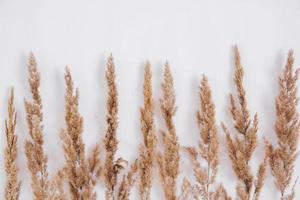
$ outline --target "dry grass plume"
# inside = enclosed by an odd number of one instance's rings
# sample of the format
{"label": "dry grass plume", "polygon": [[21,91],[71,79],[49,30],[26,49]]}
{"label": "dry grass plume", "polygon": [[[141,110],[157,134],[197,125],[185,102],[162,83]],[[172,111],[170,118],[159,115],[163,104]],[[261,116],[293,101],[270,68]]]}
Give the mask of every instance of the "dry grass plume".
{"label": "dry grass plume", "polygon": [[154,161],[156,141],[155,129],[154,120],[154,102],[152,94],[152,85],[151,81],[152,77],[151,67],[149,62],[146,63],[144,74],[144,83],[143,88],[144,102],[144,106],[140,110],[141,131],[143,138],[143,143],[140,147],[139,158],[140,162],[139,167],[140,178],[139,185],[139,194],[141,200],[150,200],[150,196],[152,184],[153,174],[153,167]]}
{"label": "dry grass plume", "polygon": [[93,190],[93,181],[90,172],[88,161],[85,154],[85,145],[82,138],[83,128],[83,119],[78,110],[78,105],[79,93],[77,88],[74,93],[74,88],[72,78],[70,72],[68,68],[66,68],[65,79],[66,87],[65,102],[66,115],[65,113],[66,128],[61,131],[61,137],[63,141],[63,145],[66,162],[65,171],[69,186],[71,197],[71,199],[76,200],[89,200],[96,199],[96,194]]}
{"label": "dry grass plume", "polygon": [[297,150],[299,138],[300,130],[300,125],[299,114],[297,110],[298,101],[297,90],[297,81],[299,76],[300,70],[298,69],[295,70],[293,66],[294,62],[293,52],[291,49],[288,54],[287,61],[284,69],[279,79],[279,93],[276,99],[276,114],[275,131],[277,138],[277,146],[275,147],[270,144],[267,145],[268,151],[269,164],[272,172],[277,189],[281,192],[281,200],[291,200],[295,199],[295,185],[297,181],[293,184],[293,179],[294,169],[296,158],[298,153]]}
{"label": "dry grass plume", "polygon": [[56,175],[52,178],[51,183],[49,189],[49,200],[68,200],[67,195],[67,194],[64,189],[64,183],[65,175],[63,170],[59,170]]}
{"label": "dry grass plume", "polygon": [[19,198],[21,182],[18,179],[18,173],[19,169],[18,169],[16,161],[17,157],[17,144],[18,138],[15,131],[16,126],[17,122],[17,114],[15,110],[14,103],[14,89],[11,89],[10,94],[8,99],[8,103],[7,107],[8,117],[5,121],[5,127],[6,145],[4,154],[5,168],[6,175],[5,194],[5,200],[18,200]]}
{"label": "dry grass plume", "polygon": [[245,200],[254,199],[258,199],[258,197],[264,182],[266,170],[266,157],[263,161],[259,167],[258,173],[255,180],[251,172],[251,167],[249,163],[257,146],[258,118],[256,113],[253,119],[251,119],[246,99],[246,93],[244,88],[243,83],[244,72],[241,63],[239,51],[237,47],[235,47],[235,73],[234,80],[237,92],[237,99],[231,93],[230,98],[230,110],[234,124],[234,127],[237,133],[234,138],[224,124],[221,125],[226,135],[228,153],[231,160],[233,169],[237,177],[240,181],[237,187],[237,193],[238,199]]}
{"label": "dry grass plume", "polygon": [[115,68],[112,55],[111,54],[108,58],[106,66],[107,67],[106,72],[106,77],[108,89],[107,103],[106,108],[107,106],[107,112],[106,119],[107,127],[105,137],[103,141],[106,153],[105,155],[104,172],[105,183],[106,189],[105,196],[106,200],[114,200],[115,198],[116,188],[118,175],[122,169],[124,169],[127,165],[127,161],[121,158],[116,159],[116,152],[118,148],[117,132],[118,122],[118,95],[117,88],[115,80],[116,77],[115,72]]}
{"label": "dry grass plume", "polygon": [[138,164],[139,166],[138,160],[135,160],[131,166],[130,166],[129,170],[126,175],[123,175],[123,177],[119,187],[118,193],[117,200],[129,200],[130,193],[133,186],[136,180],[136,176],[138,169]]}
{"label": "dry grass plume", "polygon": [[176,112],[176,107],[175,105],[176,101],[175,94],[173,86],[173,78],[171,73],[169,64],[166,62],[164,70],[164,79],[162,85],[161,83],[163,97],[160,100],[160,107],[163,118],[167,129],[165,131],[161,131],[163,139],[164,149],[164,153],[158,153],[157,157],[158,161],[160,175],[165,197],[168,200],[177,200],[176,191],[176,186],[177,178],[179,174],[179,162],[180,164],[179,145],[178,138],[176,134],[175,124],[174,126],[173,118]]}
{"label": "dry grass plume", "polygon": [[193,188],[190,182],[185,178],[184,177],[181,187],[181,193],[178,199],[179,200],[189,200],[192,194],[192,190]]}
{"label": "dry grass plume", "polygon": [[[225,190],[222,186],[218,186],[215,182],[216,176],[218,171],[219,161],[219,144],[216,124],[215,115],[215,106],[212,97],[211,89],[210,89],[207,78],[204,75],[200,83],[199,92],[199,109],[196,114],[197,122],[200,138],[199,145],[197,149],[192,147],[187,148],[188,152],[190,155],[193,167],[194,175],[196,179],[198,192],[202,199],[206,200],[217,199],[219,198],[224,199],[230,199],[227,194]],[[217,187],[219,188],[215,191],[211,187]],[[199,158],[202,158],[200,163]],[[204,167],[202,164],[204,160]]]}
{"label": "dry grass plume", "polygon": [[31,92],[32,98],[32,102],[25,100],[25,108],[27,115],[27,123],[30,137],[25,143],[25,153],[27,158],[27,162],[28,168],[31,174],[31,185],[33,190],[34,200],[44,200],[48,198],[49,192],[49,182],[47,168],[47,156],[44,152],[43,146],[44,144],[43,128],[43,124],[42,102],[39,91],[40,83],[40,74],[37,69],[37,64],[34,55],[31,53],[29,57],[28,66],[29,77],[28,80]]}

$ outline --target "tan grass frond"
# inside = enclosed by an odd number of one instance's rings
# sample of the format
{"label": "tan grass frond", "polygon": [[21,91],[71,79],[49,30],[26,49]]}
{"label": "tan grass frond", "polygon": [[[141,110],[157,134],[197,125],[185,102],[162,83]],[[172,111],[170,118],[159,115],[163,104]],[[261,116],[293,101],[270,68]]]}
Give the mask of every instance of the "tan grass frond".
{"label": "tan grass frond", "polygon": [[64,190],[64,181],[65,175],[63,170],[59,170],[52,180],[49,188],[49,200],[67,200],[67,195]]}
{"label": "tan grass frond", "polygon": [[18,179],[18,174],[19,170],[16,162],[17,158],[17,144],[18,138],[15,131],[17,122],[17,114],[15,110],[14,103],[14,89],[11,89],[8,101],[7,109],[8,115],[7,119],[5,121],[5,127],[6,145],[4,154],[5,168],[6,175],[5,194],[5,200],[18,200],[19,198],[21,182]]}
{"label": "tan grass frond", "polygon": [[190,198],[190,197],[192,190],[192,186],[190,182],[185,178],[184,177],[183,182],[181,186],[181,193],[178,199],[179,200],[189,200]]}
{"label": "tan grass frond", "polygon": [[[238,184],[237,188],[237,192],[239,199],[249,199],[255,194],[252,194],[253,188],[255,185],[254,180],[249,163],[256,148],[257,144],[258,120],[257,113],[251,120],[250,112],[247,105],[246,94],[243,84],[244,71],[241,62],[239,51],[236,46],[234,50],[235,56],[235,71],[234,80],[237,92],[237,97],[231,94],[230,97],[230,110],[232,117],[235,129],[237,133],[234,137],[234,139],[232,135],[222,122],[222,127],[226,135],[228,153],[231,160],[233,169],[237,177],[241,182],[243,184]],[[261,180],[261,188],[264,180]]]}
{"label": "tan grass frond", "polygon": [[107,112],[106,119],[107,127],[105,137],[103,141],[105,147],[106,155],[105,153],[104,174],[106,190],[105,194],[106,200],[113,200],[115,193],[115,188],[117,183],[117,179],[118,175],[123,168],[127,165],[127,161],[121,158],[116,159],[115,157],[118,146],[117,134],[118,120],[118,95],[117,88],[115,80],[116,76],[115,71],[115,67],[112,55],[110,55],[107,60],[106,67],[106,77],[108,89],[107,104],[106,102]]}
{"label": "tan grass frond", "polygon": [[[221,195],[221,189],[225,191],[223,187],[215,191],[211,188],[215,186],[215,181],[218,170],[219,160],[219,144],[216,124],[215,119],[215,106],[212,97],[211,90],[209,86],[207,78],[204,75],[200,83],[199,92],[199,109],[196,114],[198,129],[199,127],[199,133],[200,139],[198,148],[188,147],[186,149],[190,156],[193,168],[195,179],[196,177],[197,187],[201,198],[206,200],[215,199]],[[205,165],[201,165],[200,162],[204,164]],[[202,159],[199,161],[200,157]]]}
{"label": "tan grass frond", "polygon": [[237,200],[248,200],[250,199],[250,195],[249,192],[248,192],[246,187],[243,186],[245,185],[239,184],[238,184],[236,188],[237,194]]}
{"label": "tan grass frond", "polygon": [[[268,157],[266,152],[265,155],[264,159],[261,164],[260,164],[257,172],[256,179],[254,185],[254,194],[252,199],[255,200],[259,200],[260,194],[262,188],[266,177],[267,163]],[[267,150],[266,151],[267,153]]]}
{"label": "tan grass frond", "polygon": [[96,199],[96,195],[93,191],[93,186],[92,179],[89,172],[88,163],[85,153],[85,146],[82,138],[83,128],[83,119],[79,112],[78,107],[78,103],[79,95],[78,88],[74,93],[74,88],[72,79],[71,74],[68,68],[66,68],[65,77],[66,88],[65,101],[65,107],[66,111],[65,116],[66,127],[61,133],[61,137],[63,141],[63,145],[66,162],[66,171],[65,171],[69,186],[70,190],[71,198],[74,200],[87,200]]}
{"label": "tan grass frond", "polygon": [[91,175],[93,185],[95,185],[98,179],[101,177],[103,169],[102,168],[100,158],[100,145],[98,144],[96,144],[92,150],[91,155],[89,155],[88,160],[88,164],[89,172]]}
{"label": "tan grass frond", "polygon": [[193,169],[193,173],[197,183],[197,188],[198,192],[203,199],[209,198],[209,192],[208,194],[206,188],[208,181],[207,183],[208,177],[207,170],[201,165],[198,159],[199,157],[199,151],[197,151],[197,149],[193,147],[187,147],[184,149],[186,149],[190,157],[192,164]]}
{"label": "tan grass frond", "polygon": [[299,114],[297,110],[298,101],[297,90],[297,83],[300,71],[300,69],[294,69],[294,59],[293,52],[291,49],[288,54],[287,61],[284,69],[279,79],[279,93],[276,99],[276,114],[275,131],[277,138],[277,147],[273,147],[271,144],[267,145],[268,151],[269,160],[269,164],[271,168],[275,183],[277,187],[281,194],[281,199],[293,199],[293,195],[294,191],[291,189],[290,193],[288,190],[292,183],[293,176],[295,163],[296,158],[298,153],[297,150],[299,138],[300,130],[300,125]]}
{"label": "tan grass frond", "polygon": [[27,123],[29,131],[30,139],[26,140],[25,145],[25,153],[27,158],[27,162],[28,168],[31,174],[31,184],[35,200],[43,200],[48,198],[49,188],[49,182],[47,168],[47,162],[48,160],[47,156],[44,152],[43,146],[44,144],[43,127],[43,123],[42,102],[39,91],[40,83],[40,73],[38,72],[37,65],[34,55],[31,53],[29,57],[28,66],[29,77],[28,80],[33,101],[29,101],[25,100],[25,108],[27,115]]}
{"label": "tan grass frond", "polygon": [[224,187],[222,186],[224,185],[219,185],[214,193],[212,194],[211,199],[214,200],[231,200],[231,198],[227,193]]}
{"label": "tan grass frond", "polygon": [[173,83],[173,78],[171,73],[169,64],[166,62],[164,70],[164,79],[162,84],[161,84],[163,95],[160,101],[160,105],[161,111],[167,130],[165,131],[161,131],[163,139],[164,148],[164,152],[158,154],[158,161],[160,174],[164,192],[165,198],[168,200],[176,200],[176,187],[177,177],[179,173],[179,165],[180,161],[179,148],[179,144],[173,119],[175,115],[176,111],[175,103],[176,103],[175,93]]}
{"label": "tan grass frond", "polygon": [[207,200],[210,199],[210,186],[215,183],[215,178],[218,170],[219,158],[218,159],[219,144],[217,136],[217,131],[215,119],[215,106],[212,99],[211,90],[208,84],[207,77],[203,76],[200,87],[199,95],[200,99],[200,105],[199,109],[197,113],[197,119],[199,130],[200,135],[199,150],[200,155],[203,160],[205,160],[207,166],[205,170],[206,172],[206,179],[204,185],[200,185],[200,187],[203,187],[203,194],[204,194],[203,198]]}
{"label": "tan grass frond", "polygon": [[154,113],[154,102],[152,94],[152,76],[151,67],[149,62],[146,63],[144,74],[144,83],[143,87],[144,103],[144,107],[140,109],[140,114],[141,130],[143,137],[143,144],[140,146],[139,171],[140,174],[139,189],[140,200],[150,200],[150,194],[152,185],[153,173],[154,152],[156,144],[156,140],[154,120],[153,111]]}
{"label": "tan grass frond", "polygon": [[135,160],[133,164],[131,165],[129,170],[126,175],[124,175],[119,188],[118,195],[118,200],[129,200],[130,193],[133,186],[136,180],[136,176],[138,169],[139,165],[138,160]]}

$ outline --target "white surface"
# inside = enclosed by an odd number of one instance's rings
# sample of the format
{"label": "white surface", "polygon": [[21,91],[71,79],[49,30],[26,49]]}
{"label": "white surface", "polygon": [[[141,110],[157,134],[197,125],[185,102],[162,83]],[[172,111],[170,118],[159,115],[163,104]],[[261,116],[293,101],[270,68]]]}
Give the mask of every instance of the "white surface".
{"label": "white surface", "polygon": [[[118,135],[120,142],[118,154],[130,160],[135,158],[141,138],[139,130],[139,108],[142,104],[142,84],[143,66],[146,59],[150,60],[153,66],[155,97],[156,103],[160,93],[160,82],[162,78],[162,65],[167,58],[172,67],[176,89],[178,110],[175,120],[181,145],[197,145],[198,134],[195,119],[198,98],[197,93],[198,82],[203,72],[208,76],[216,106],[218,125],[220,121],[231,122],[227,111],[228,93],[233,91],[232,72],[233,67],[231,47],[237,43],[241,49],[242,62],[245,68],[245,86],[251,113],[258,112],[259,120],[259,138],[265,137],[275,142],[273,129],[274,119],[274,99],[277,93],[277,78],[284,64],[286,54],[289,48],[295,48],[296,65],[300,65],[300,1],[254,0],[250,1],[240,0],[207,1],[201,0],[171,1],[144,1],[138,0],[116,1],[68,1],[54,0],[50,1],[36,0],[19,1],[7,0],[0,0],[0,72],[1,132],[3,132],[6,101],[9,87],[15,86],[18,117],[19,152],[18,163],[21,169],[22,190],[21,199],[31,199],[30,180],[23,151],[24,141],[28,136],[24,113],[23,98],[30,98],[26,76],[26,59],[30,50],[35,53],[42,76],[41,91],[44,103],[46,150],[49,156],[49,169],[51,174],[63,164],[62,150],[58,135],[60,130],[64,125],[64,83],[63,76],[65,65],[70,66],[76,86],[80,88],[80,110],[84,118],[84,139],[89,150],[96,141],[101,141],[104,135],[105,119],[106,82],[104,76],[105,57],[112,51],[115,59],[120,103],[120,119]],[[236,183],[227,155],[223,153],[219,177],[233,196],[234,196]],[[269,173],[260,199],[276,199],[278,195]],[[0,196],[3,196],[4,179],[3,156],[1,156],[0,181]],[[262,146],[256,152],[252,164],[255,171],[258,163],[262,158]],[[161,199],[162,192],[156,184],[153,190],[153,199]],[[191,174],[188,161],[184,159],[184,175]],[[103,198],[103,186],[97,186],[99,200]],[[4,148],[4,134],[1,140],[0,150]],[[294,171],[300,171],[300,158]],[[299,182],[297,186],[298,191],[296,200],[300,198]],[[136,188],[131,197],[136,200]],[[224,139],[221,129],[220,138]],[[222,140],[222,151],[225,151]]]}

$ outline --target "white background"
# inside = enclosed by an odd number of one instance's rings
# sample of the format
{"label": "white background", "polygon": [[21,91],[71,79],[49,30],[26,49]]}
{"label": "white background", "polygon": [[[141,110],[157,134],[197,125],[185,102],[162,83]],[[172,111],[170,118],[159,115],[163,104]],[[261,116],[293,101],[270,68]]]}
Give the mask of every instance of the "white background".
{"label": "white background", "polygon": [[[142,104],[142,83],[143,69],[146,59],[150,61],[153,67],[153,76],[156,104],[160,95],[160,82],[162,78],[162,66],[166,60],[170,61],[175,82],[178,110],[175,120],[178,136],[182,145],[196,145],[199,138],[195,120],[195,113],[198,103],[197,89],[200,77],[203,73],[208,76],[216,106],[218,126],[222,120],[230,124],[228,108],[228,95],[233,89],[233,76],[232,45],[239,44],[245,72],[245,86],[251,114],[257,112],[259,117],[259,132],[260,144],[251,163],[255,174],[259,162],[262,158],[262,136],[275,143],[273,127],[274,121],[274,100],[278,90],[277,78],[284,65],[287,51],[291,48],[295,49],[296,65],[300,65],[300,2],[296,0],[254,0],[250,1],[240,0],[206,1],[202,0],[168,1],[157,0],[147,1],[136,0],[116,1],[95,1],[29,0],[25,1],[7,0],[0,0],[0,113],[2,138],[0,148],[4,149],[4,122],[6,102],[9,88],[14,85],[16,94],[16,108],[18,112],[18,162],[22,184],[21,199],[31,199],[30,178],[23,149],[25,140],[28,136],[24,110],[23,99],[30,97],[27,81],[26,63],[29,52],[34,51],[42,77],[41,90],[44,106],[45,149],[49,156],[49,164],[50,176],[63,165],[64,160],[59,135],[60,129],[64,127],[64,84],[63,75],[66,64],[71,68],[74,80],[80,91],[80,110],[84,118],[84,139],[89,152],[95,142],[101,142],[105,128],[105,105],[107,89],[105,79],[105,58],[112,52],[115,59],[120,105],[118,136],[120,140],[118,155],[132,161],[136,156],[141,137],[139,129],[139,108]],[[237,181],[231,169],[231,165],[225,152],[223,132],[219,129],[222,147],[221,161],[219,178],[233,196]],[[269,173],[260,199],[277,199],[278,195]],[[0,196],[3,196],[5,177],[3,165],[3,155],[0,161]],[[192,172],[187,160],[183,159],[182,171],[184,176],[190,177]],[[153,193],[153,199],[162,199],[162,193],[156,178]],[[98,199],[103,199],[103,185],[98,185]],[[294,171],[300,171],[300,158]],[[131,199],[136,199],[136,188]],[[158,120],[157,127],[164,128]],[[157,116],[160,112],[156,106]],[[300,198],[299,190],[296,199]],[[299,182],[296,189],[300,189]]]}

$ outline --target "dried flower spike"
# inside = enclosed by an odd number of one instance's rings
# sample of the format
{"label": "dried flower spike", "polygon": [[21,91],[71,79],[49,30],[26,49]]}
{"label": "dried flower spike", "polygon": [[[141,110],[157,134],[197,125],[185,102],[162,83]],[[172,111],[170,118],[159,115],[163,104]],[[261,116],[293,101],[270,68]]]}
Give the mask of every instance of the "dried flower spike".
{"label": "dried flower spike", "polygon": [[102,174],[102,168],[100,158],[100,145],[98,144],[96,144],[92,150],[92,151],[88,158],[88,163],[89,173],[90,173],[93,185],[95,185],[97,181],[101,176]]}
{"label": "dried flower spike", "polygon": [[120,185],[118,193],[118,200],[129,200],[130,192],[136,180],[136,178],[135,176],[138,170],[138,160],[135,160],[133,164],[131,166],[129,170],[126,175],[123,175],[123,178]]}
{"label": "dried flower spike", "polygon": [[176,112],[175,102],[176,102],[175,94],[173,86],[173,78],[171,74],[170,67],[166,62],[164,72],[164,79],[162,85],[162,89],[163,95],[160,101],[160,105],[161,111],[167,130],[165,131],[161,131],[163,137],[164,151],[163,153],[158,153],[158,156],[157,156],[160,174],[164,192],[165,198],[168,200],[173,200],[177,199],[176,194],[176,184],[179,171],[180,156],[179,153],[179,144],[174,123],[173,118]]}
{"label": "dried flower spike", "polygon": [[117,87],[115,81],[115,68],[112,55],[111,54],[108,58],[106,66],[107,67],[106,74],[106,78],[108,87],[107,108],[107,112],[106,119],[107,127],[105,137],[103,141],[105,148],[106,153],[105,157],[104,170],[104,174],[106,190],[105,195],[106,200],[111,200],[115,199],[114,197],[115,193],[115,189],[117,182],[117,177],[121,170],[127,165],[127,161],[121,158],[116,159],[115,156],[118,146],[117,134],[118,120],[118,98]]}
{"label": "dried flower spike", "polygon": [[6,144],[4,157],[5,163],[6,180],[5,189],[5,200],[18,200],[19,198],[21,182],[18,179],[18,169],[16,161],[17,157],[17,140],[18,138],[15,132],[15,130],[17,122],[16,118],[17,116],[14,105],[14,89],[11,89],[8,101],[7,112],[8,110],[8,117],[5,121],[5,126]]}
{"label": "dried flower spike", "polygon": [[216,190],[212,198],[214,200],[231,200],[231,198],[227,193],[224,187],[222,186],[224,185],[219,185]]}
{"label": "dried flower spike", "polygon": [[191,193],[192,187],[190,182],[185,178],[184,177],[181,187],[181,193],[178,199],[179,200],[189,200]]}
{"label": "dried flower spike", "polygon": [[61,135],[63,142],[63,146],[65,154],[66,163],[65,170],[66,176],[68,180],[71,195],[71,199],[76,200],[89,200],[96,199],[96,193],[93,192],[93,182],[91,176],[87,159],[85,153],[85,147],[84,143],[82,139],[83,125],[83,119],[80,114],[78,110],[78,103],[79,93],[77,89],[74,94],[74,90],[72,78],[70,72],[68,68],[66,68],[65,78],[66,86],[66,92],[65,99],[66,103],[65,107],[66,111],[65,117],[66,125],[66,129],[62,130]]}
{"label": "dried flower spike", "polygon": [[[230,101],[231,105],[230,110],[234,123],[234,126],[237,133],[234,140],[229,131],[222,122],[222,127],[226,135],[228,153],[232,163],[232,166],[237,177],[241,183],[237,187],[237,191],[238,199],[244,200],[248,200],[253,196],[258,196],[261,189],[256,187],[263,187],[264,176],[259,176],[255,182],[252,173],[249,162],[251,159],[257,144],[258,119],[256,113],[252,121],[251,119],[249,110],[247,106],[246,95],[243,84],[244,72],[241,63],[239,51],[237,47],[235,47],[235,73],[234,80],[237,92],[237,99],[231,93],[230,97]],[[260,167],[258,175],[265,171],[266,166],[266,162],[263,161]],[[260,184],[254,184],[256,182],[260,182]]]}
{"label": "dried flower spike", "polygon": [[63,170],[59,170],[52,180],[49,188],[49,200],[67,200],[67,196],[64,190],[64,182],[63,182],[65,177],[64,177],[65,175]]}
{"label": "dried flower spike", "polygon": [[294,70],[293,66],[294,62],[293,52],[291,49],[288,54],[287,61],[285,67],[282,74],[279,79],[279,93],[276,99],[276,114],[275,131],[277,138],[277,147],[273,147],[273,145],[269,144],[267,145],[269,162],[276,186],[280,192],[282,200],[291,200],[295,199],[295,193],[293,186],[289,192],[288,190],[290,186],[292,186],[294,168],[296,159],[298,152],[297,152],[299,136],[300,132],[300,125],[299,114],[297,110],[298,101],[297,90],[297,81],[300,73],[300,69]]}
{"label": "dried flower spike", "polygon": [[25,153],[27,158],[27,162],[28,168],[31,174],[31,184],[35,200],[44,200],[48,198],[49,192],[49,184],[47,168],[47,156],[44,152],[43,145],[44,145],[43,126],[42,124],[43,122],[42,103],[39,91],[40,83],[40,74],[37,69],[37,64],[34,56],[31,52],[29,59],[28,66],[29,76],[28,80],[31,92],[32,98],[32,102],[25,100],[25,107],[27,115],[27,121],[29,132],[30,138],[25,143]]}
{"label": "dried flower spike", "polygon": [[[203,75],[199,89],[199,96],[200,100],[199,105],[199,109],[196,115],[200,136],[199,147],[196,151],[196,148],[187,148],[188,152],[190,155],[192,162],[194,174],[197,182],[197,186],[199,195],[205,200],[215,199],[213,197],[221,197],[222,194],[227,196],[226,192],[221,192],[221,189],[214,191],[210,188],[215,185],[215,181],[218,170],[219,160],[219,144],[215,119],[215,106],[212,99],[211,89],[210,89],[207,78]],[[202,166],[198,160],[199,154],[201,159],[205,162],[206,167]],[[222,190],[226,191],[223,187]]]}
{"label": "dried flower spike", "polygon": [[144,96],[144,107],[140,109],[141,130],[143,137],[143,143],[140,147],[140,162],[139,167],[140,175],[139,190],[140,200],[150,200],[151,187],[152,187],[153,172],[154,152],[156,144],[156,140],[154,120],[153,111],[154,113],[154,101],[152,95],[152,85],[151,81],[152,77],[151,67],[148,61],[145,67],[144,78],[143,92]]}

